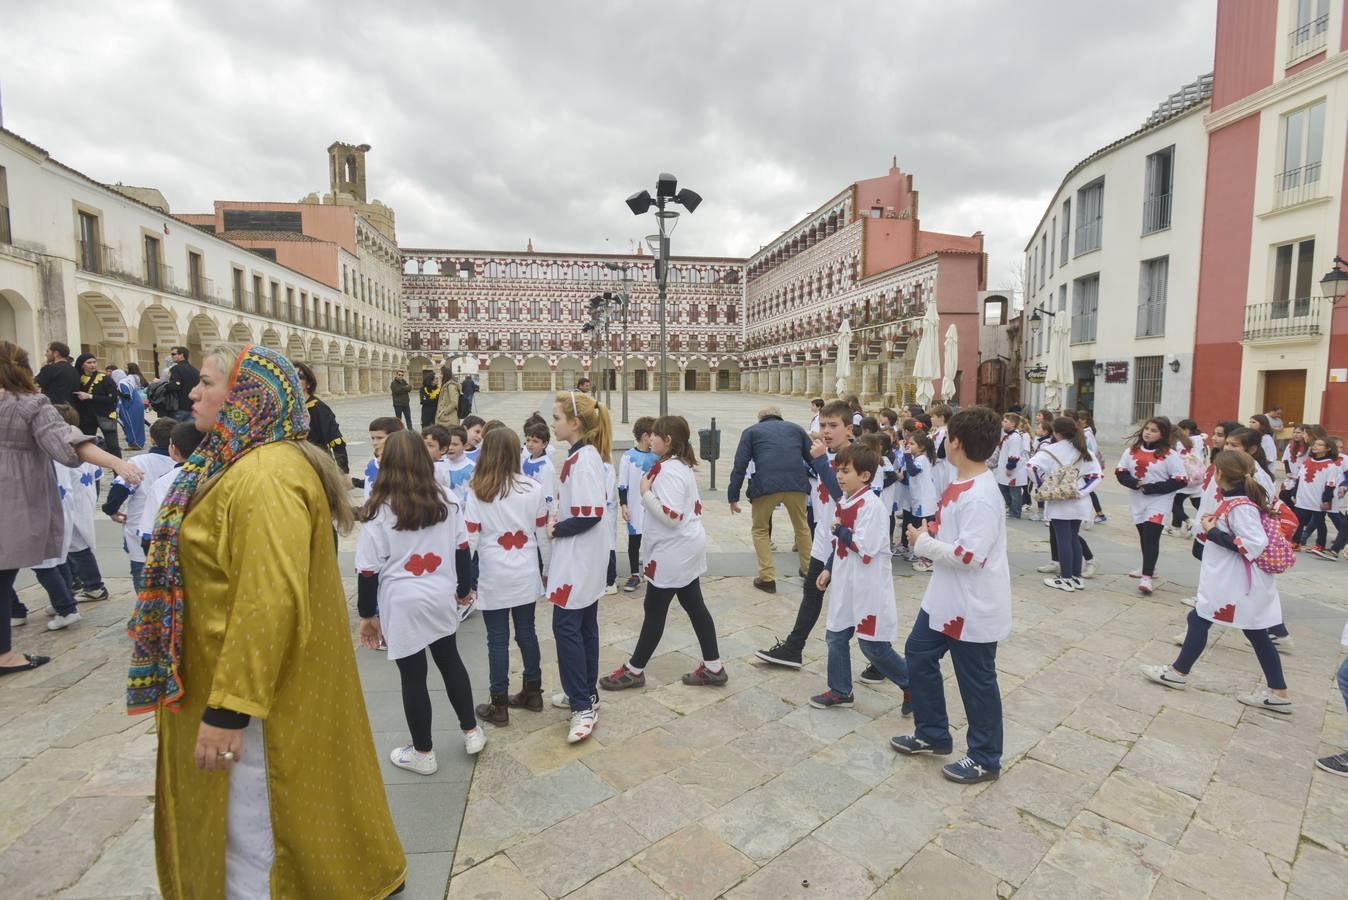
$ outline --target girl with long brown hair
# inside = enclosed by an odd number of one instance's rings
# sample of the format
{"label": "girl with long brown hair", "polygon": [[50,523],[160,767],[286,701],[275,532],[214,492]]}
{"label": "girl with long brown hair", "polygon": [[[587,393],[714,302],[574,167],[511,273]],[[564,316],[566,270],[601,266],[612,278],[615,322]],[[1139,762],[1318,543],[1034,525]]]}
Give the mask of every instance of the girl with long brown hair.
{"label": "girl with long brown hair", "polygon": [[465,599],[472,587],[471,559],[464,517],[454,493],[436,480],[433,464],[418,434],[403,429],[387,436],[382,450],[380,474],[362,511],[364,523],[357,545],[358,606],[361,619],[360,643],[374,650],[386,642],[389,657],[398,665],[404,709],[413,742],[393,749],[389,757],[395,766],[428,776],[438,770],[431,737],[432,710],[427,684],[427,649],[439,669],[470,755],[480,752],[487,738],[474,717],[471,684],[455,643],[460,617],[454,598]]}
{"label": "girl with long brown hair", "polygon": [[1243,452],[1219,454],[1213,468],[1223,498],[1215,511],[1203,518],[1204,542],[1195,608],[1188,614],[1188,630],[1179,654],[1171,665],[1143,665],[1142,672],[1148,679],[1173,689],[1185,689],[1191,668],[1206,647],[1213,622],[1241,629],[1253,648],[1267,682],[1266,687],[1236,697],[1243,704],[1286,715],[1293,711],[1278,652],[1267,631],[1282,622],[1281,604],[1274,575],[1254,564],[1270,542],[1260,517],[1275,515],[1269,498],[1255,478],[1253,460]]}
{"label": "girl with long brown hair", "polygon": [[[478,553],[477,606],[482,612],[487,634],[490,689],[490,702],[476,706],[477,717],[496,726],[508,724],[510,706],[538,711],[543,708],[540,651],[535,626],[535,603],[544,591],[538,562],[540,544],[546,540],[549,517],[547,493],[541,485],[521,472],[519,439],[511,428],[502,426],[485,431],[464,507],[469,540]],[[523,687],[519,693],[508,697],[509,642],[512,619],[517,643],[523,660]]]}
{"label": "girl with long brown hair", "polygon": [[1114,473],[1118,482],[1129,490],[1132,519],[1138,532],[1142,556],[1142,567],[1128,574],[1139,579],[1139,591],[1149,596],[1153,590],[1153,580],[1166,516],[1171,512],[1172,502],[1170,495],[1187,485],[1186,474],[1172,445],[1170,421],[1159,417],[1146,420],[1122,455]]}
{"label": "girl with long brown hair", "polygon": [[720,659],[714,623],[701,592],[700,576],[706,572],[706,535],[701,521],[702,509],[693,470],[697,463],[690,445],[690,432],[687,420],[678,416],[657,417],[651,432],[652,448],[659,460],[640,481],[641,502],[647,514],[643,573],[647,581],[643,621],[635,649],[628,661],[600,681],[600,686],[608,691],[645,686],[644,669],[656,649],[663,634],[669,607],[676,596],[689,616],[704,659],[695,671],[681,676],[684,684],[700,686],[722,686],[729,680]]}

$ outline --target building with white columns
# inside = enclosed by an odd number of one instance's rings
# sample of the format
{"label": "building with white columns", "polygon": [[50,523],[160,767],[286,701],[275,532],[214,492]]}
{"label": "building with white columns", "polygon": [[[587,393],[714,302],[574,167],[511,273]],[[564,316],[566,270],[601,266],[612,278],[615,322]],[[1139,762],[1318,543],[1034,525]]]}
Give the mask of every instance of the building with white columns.
{"label": "building with white columns", "polygon": [[[0,130],[0,337],[27,348],[38,364],[44,347],[55,339],[112,363],[137,362],[147,375],[163,368],[173,345],[187,346],[196,361],[211,344],[225,340],[256,342],[313,364],[325,393],[341,394],[383,389],[392,371],[403,365],[399,297],[393,292],[383,310],[368,298],[343,291],[340,268],[306,265],[303,269],[278,261],[280,254],[246,248],[185,217],[175,216],[158,190],[106,185],[62,163],[45,150],[8,130]],[[353,241],[348,262],[355,269],[362,255]]]}

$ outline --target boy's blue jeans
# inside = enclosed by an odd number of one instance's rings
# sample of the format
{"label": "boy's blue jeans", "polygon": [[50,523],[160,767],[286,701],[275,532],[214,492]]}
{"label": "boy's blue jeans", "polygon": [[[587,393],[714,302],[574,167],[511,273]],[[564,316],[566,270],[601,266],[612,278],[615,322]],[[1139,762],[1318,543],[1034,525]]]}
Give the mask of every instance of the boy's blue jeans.
{"label": "boy's blue jeans", "polygon": [[72,576],[67,562],[51,568],[34,569],[33,571],[39,583],[47,593],[52,606],[59,615],[67,615],[77,611],[77,603],[72,590]]}
{"label": "boy's blue jeans", "polygon": [[996,643],[965,642],[931,629],[927,612],[921,609],[906,642],[905,655],[909,671],[916,737],[937,747],[948,748],[953,745],[946,708],[940,661],[949,651],[968,722],[967,735],[968,755],[975,763],[991,770],[999,770],[1003,744],[1002,704],[995,669]]}
{"label": "boy's blue jeans", "polygon": [[1340,667],[1337,673],[1337,683],[1343,697],[1345,703],[1345,707],[1348,708],[1348,657],[1346,657]]}
{"label": "boy's blue jeans", "polygon": [[[829,689],[842,696],[851,696],[853,692],[850,653],[850,643],[856,629],[850,627],[839,631],[826,630],[825,636],[828,653],[827,658],[827,678]],[[865,658],[887,678],[902,689],[907,690],[909,685],[908,669],[904,660],[888,642],[859,639],[858,643]]]}
{"label": "boy's blue jeans", "polygon": [[86,548],[78,551],[73,550],[68,553],[67,564],[71,567],[72,575],[81,582],[83,590],[94,591],[104,587],[100,571],[92,548]]}
{"label": "boy's blue jeans", "polygon": [[592,708],[592,698],[598,694],[599,639],[597,615],[599,603],[580,609],[568,609],[554,605],[552,624],[558,659],[559,675],[563,690],[567,694],[572,712],[579,712]]}
{"label": "boy's blue jeans", "polygon": [[132,560],[130,563],[130,570],[134,588],[137,594],[143,589],[143,571],[145,564],[144,562]]}

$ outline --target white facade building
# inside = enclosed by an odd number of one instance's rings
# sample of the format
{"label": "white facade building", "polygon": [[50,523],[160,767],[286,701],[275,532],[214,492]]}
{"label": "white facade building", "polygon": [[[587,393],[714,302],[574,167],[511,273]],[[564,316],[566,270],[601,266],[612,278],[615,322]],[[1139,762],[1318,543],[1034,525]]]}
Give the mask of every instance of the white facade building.
{"label": "white facade building", "polygon": [[[1114,439],[1129,431],[1134,423],[1156,414],[1178,419],[1189,415],[1207,150],[1203,118],[1211,98],[1211,76],[1206,76],[1169,97],[1137,131],[1092,154],[1067,173],[1025,248],[1024,279],[1026,326],[1023,336],[1025,369],[1046,364],[1055,316],[1068,316],[1071,324],[1071,355],[1074,384],[1063,405],[1091,410],[1102,433]],[[1029,383],[1024,394],[1028,407],[1044,406],[1044,385]]]}
{"label": "white facade building", "polygon": [[26,348],[36,367],[48,342],[60,340],[77,352],[94,352],[103,363],[137,362],[147,376],[166,365],[172,345],[188,346],[196,363],[213,343],[225,340],[259,343],[313,365],[322,391],[333,395],[380,389],[404,360],[396,311],[379,317],[378,328],[364,326],[374,316],[341,290],[264,257],[142,201],[158,192],[109,187],[53,159],[49,153],[11,132],[0,129],[0,337]]}

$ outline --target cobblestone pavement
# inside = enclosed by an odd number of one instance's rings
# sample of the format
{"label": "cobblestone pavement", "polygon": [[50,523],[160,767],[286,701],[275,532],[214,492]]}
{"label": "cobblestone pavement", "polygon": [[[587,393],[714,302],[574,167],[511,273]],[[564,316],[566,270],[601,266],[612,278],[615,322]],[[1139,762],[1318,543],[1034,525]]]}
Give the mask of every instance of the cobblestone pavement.
{"label": "cobblestone pavement", "polygon": [[[1114,897],[1341,897],[1348,893],[1348,783],[1313,768],[1313,757],[1344,749],[1347,721],[1333,679],[1347,606],[1334,565],[1305,555],[1280,583],[1296,651],[1283,657],[1297,712],[1286,719],[1238,705],[1233,696],[1259,682],[1258,666],[1241,636],[1219,629],[1184,692],[1171,692],[1138,676],[1139,663],[1171,661],[1197,570],[1185,540],[1164,539],[1158,592],[1144,599],[1126,574],[1139,557],[1120,489],[1106,485],[1105,506],[1115,518],[1084,533],[1102,567],[1087,593],[1067,595],[1045,588],[1033,568],[1046,560],[1046,528],[1029,520],[1009,523],[1016,630],[997,655],[1006,717],[1006,765],[998,782],[962,788],[941,779],[938,760],[899,757],[887,739],[908,730],[895,688],[858,685],[854,709],[814,711],[807,698],[823,688],[822,621],[799,672],[763,666],[752,655],[790,628],[801,588],[788,555],[779,554],[779,594],[753,590],[746,517],[731,518],[723,503],[707,502],[713,572],[735,572],[704,583],[731,681],[722,689],[686,687],[677,677],[696,666],[697,644],[684,616],[675,608],[644,689],[605,695],[596,735],[583,745],[565,744],[563,710],[515,714],[507,728],[495,729],[469,780],[465,765],[436,785],[392,770],[385,775],[400,833],[413,860],[410,894],[441,897],[453,855],[449,897]],[[66,633],[39,632],[41,613],[15,635],[19,649],[53,654],[52,665],[0,685],[0,896],[155,897],[150,802],[155,741],[148,718],[128,719],[121,710],[130,583],[122,577],[114,601],[85,608],[88,621]],[[380,753],[403,733],[393,668],[373,653],[357,652]],[[631,652],[642,617],[639,594],[601,600],[602,667],[611,671]],[[725,454],[764,398],[698,395],[702,419],[723,415]],[[377,400],[343,400],[334,405],[361,460],[360,426],[384,409]],[[914,617],[926,578],[898,565],[895,574],[902,623]],[[519,395],[485,396],[482,406],[514,425],[538,405]],[[474,618],[462,638],[479,696],[486,692],[480,624]],[[107,522],[98,530],[104,572],[125,572]],[[962,747],[963,717],[955,685],[946,681],[957,749]],[[551,638],[543,641],[545,686],[557,688]],[[446,738],[440,764],[460,758]],[[28,585],[20,592],[35,610],[41,606]]]}

